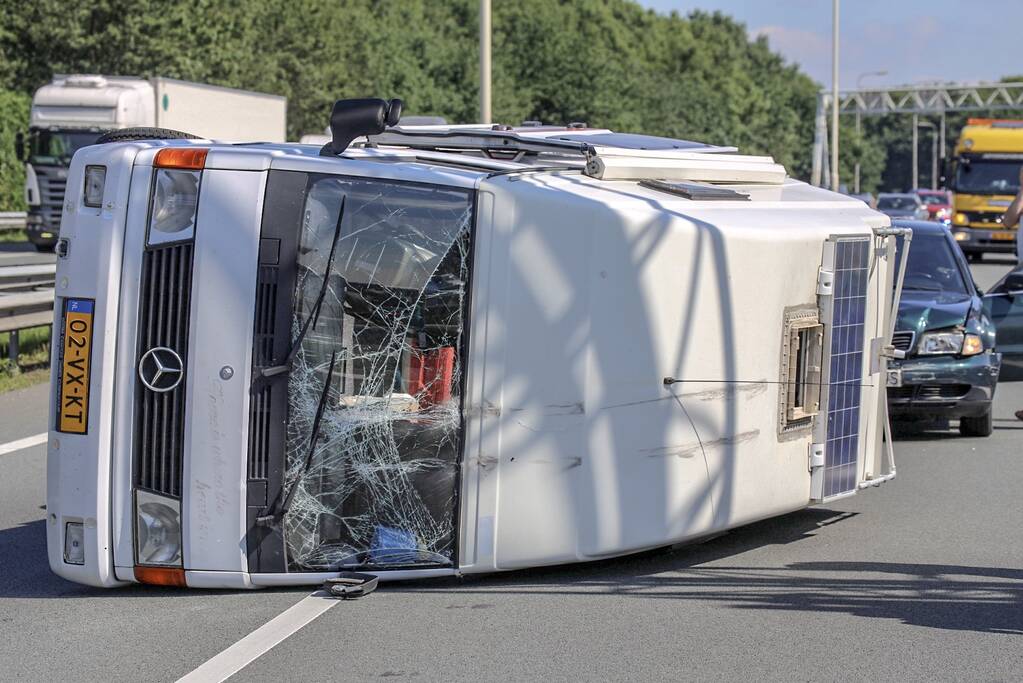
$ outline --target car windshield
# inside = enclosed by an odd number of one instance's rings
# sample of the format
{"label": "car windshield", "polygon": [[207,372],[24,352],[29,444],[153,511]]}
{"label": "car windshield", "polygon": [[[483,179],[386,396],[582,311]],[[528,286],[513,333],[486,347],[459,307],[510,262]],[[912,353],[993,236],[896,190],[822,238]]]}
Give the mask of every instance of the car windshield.
{"label": "car windshield", "polygon": [[946,196],[938,194],[924,194],[920,195],[920,198],[925,205],[944,205],[949,203],[948,199]]}
{"label": "car windshield", "polygon": [[[292,329],[298,330],[309,315],[318,320],[302,340],[290,374],[288,387],[287,472],[296,493],[285,517],[286,545],[292,570],[336,570],[342,566],[450,564],[454,553],[455,485],[462,436],[461,409],[465,306],[468,282],[472,196],[469,191],[446,187],[313,174],[309,179],[299,230],[298,277]],[[321,310],[316,305],[326,276],[327,287]],[[322,420],[315,418],[324,397]],[[310,439],[316,423],[318,440]]]}
{"label": "car windshield", "polygon": [[[966,281],[953,251],[953,245],[941,234],[931,234],[915,232],[912,239],[903,288],[909,290],[931,291],[958,294],[970,294]],[[896,263],[901,265],[902,238],[898,243],[898,256]]]}
{"label": "car windshield", "polygon": [[30,162],[36,164],[46,164],[67,163],[78,149],[94,144],[102,133],[94,131],[81,131],[37,130],[30,136]]}
{"label": "car windshield", "polygon": [[1011,195],[1016,193],[1020,190],[1019,179],[1020,171],[1023,161],[1017,160],[996,161],[990,160],[974,160],[960,162],[956,170],[955,183],[956,191],[962,193]]}
{"label": "car windshield", "polygon": [[916,199],[912,196],[900,195],[881,196],[878,201],[877,208],[881,210],[908,210],[915,209],[917,205]]}

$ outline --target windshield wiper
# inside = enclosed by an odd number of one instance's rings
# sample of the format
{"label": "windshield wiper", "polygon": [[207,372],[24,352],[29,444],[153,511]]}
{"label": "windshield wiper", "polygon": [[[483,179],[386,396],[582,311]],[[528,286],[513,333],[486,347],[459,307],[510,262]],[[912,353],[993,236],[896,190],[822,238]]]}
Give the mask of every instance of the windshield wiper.
{"label": "windshield wiper", "polygon": [[259,382],[283,373],[287,372],[301,348],[302,341],[311,327],[315,329],[328,288],[329,279],[341,231],[345,207],[345,196],[342,195],[338,216],[326,265],[322,273],[322,284],[314,304],[299,333],[289,349],[283,362],[277,365],[258,368],[254,370],[250,391],[255,391]]}
{"label": "windshield wiper", "polygon": [[256,518],[256,524],[260,526],[272,526],[286,514],[302,479],[310,468],[316,448],[320,426],[332,383],[332,379],[337,357],[336,349],[332,354],[327,374],[316,410],[309,441],[306,457],[294,478],[292,484],[284,496],[278,496],[265,515]]}

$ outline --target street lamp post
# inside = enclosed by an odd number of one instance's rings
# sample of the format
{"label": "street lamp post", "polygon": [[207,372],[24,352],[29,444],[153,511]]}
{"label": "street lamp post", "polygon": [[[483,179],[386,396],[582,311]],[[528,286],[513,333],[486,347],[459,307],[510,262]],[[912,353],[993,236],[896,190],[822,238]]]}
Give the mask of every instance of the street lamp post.
{"label": "street lamp post", "polygon": [[480,123],[492,123],[491,103],[491,0],[480,0]]}
{"label": "street lamp post", "polygon": [[931,184],[931,189],[936,191],[937,187],[938,161],[938,128],[933,122],[925,121],[916,121],[916,127],[922,127],[931,129],[932,145]]}
{"label": "street lamp post", "polygon": [[832,115],[831,182],[833,192],[839,190],[839,168],[838,164],[839,154],[839,71],[839,0],[833,0],[833,60],[832,79],[833,83],[832,104]]}

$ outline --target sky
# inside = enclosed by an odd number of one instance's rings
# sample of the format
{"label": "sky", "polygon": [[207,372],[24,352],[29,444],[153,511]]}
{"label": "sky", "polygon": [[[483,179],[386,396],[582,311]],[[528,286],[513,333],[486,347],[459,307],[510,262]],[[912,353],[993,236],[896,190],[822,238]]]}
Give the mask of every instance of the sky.
{"label": "sky", "polygon": [[[941,81],[974,82],[998,80],[1004,76],[1023,75],[1023,0],[840,0],[840,88],[870,87]],[[720,11],[745,24],[750,35],[766,35],[771,46],[824,86],[831,87],[832,53],[832,0],[639,0],[642,5],[663,12],[675,10],[684,15],[693,10]],[[887,76],[863,75],[886,70]]]}

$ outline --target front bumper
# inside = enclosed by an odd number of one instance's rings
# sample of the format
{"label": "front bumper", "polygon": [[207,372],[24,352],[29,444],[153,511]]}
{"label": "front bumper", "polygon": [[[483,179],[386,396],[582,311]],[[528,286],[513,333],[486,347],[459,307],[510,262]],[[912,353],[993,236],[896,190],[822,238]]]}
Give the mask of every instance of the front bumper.
{"label": "front bumper", "polygon": [[[986,252],[1009,253],[1016,253],[1016,231],[1002,228],[984,228],[968,226],[954,226],[952,230],[954,238],[965,253],[981,253]],[[1003,236],[1011,233],[1011,239]]]}
{"label": "front bumper", "polygon": [[994,395],[1001,364],[1001,354],[986,352],[969,358],[961,358],[952,356],[925,358],[916,357],[901,361],[889,361],[889,369],[902,369],[903,387],[888,387],[889,414],[894,418],[956,418],[980,416],[988,410]]}

